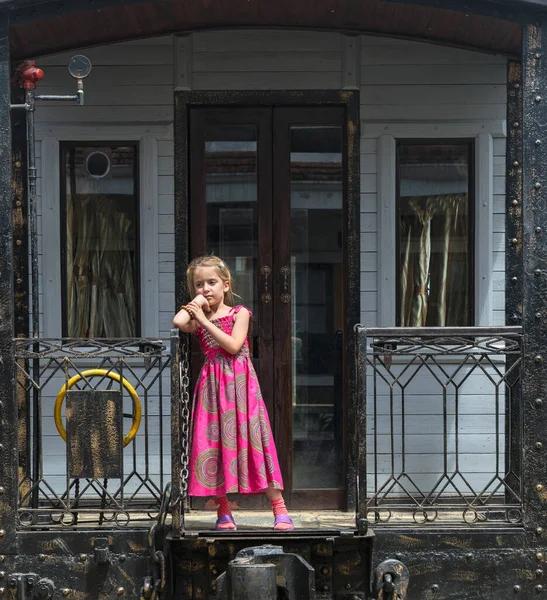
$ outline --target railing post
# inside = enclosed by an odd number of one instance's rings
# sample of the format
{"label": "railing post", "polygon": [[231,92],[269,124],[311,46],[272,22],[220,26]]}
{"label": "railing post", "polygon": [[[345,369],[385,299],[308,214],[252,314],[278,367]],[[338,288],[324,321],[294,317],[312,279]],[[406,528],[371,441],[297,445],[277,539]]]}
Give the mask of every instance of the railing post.
{"label": "railing post", "polygon": [[172,507],[172,515],[173,533],[177,538],[180,534],[184,516],[183,512],[184,508],[184,499],[181,495],[181,450],[180,397],[180,376],[179,372],[180,364],[180,352],[179,335],[178,330],[173,329],[170,336],[171,360],[171,446],[172,486],[173,492],[172,496],[175,500]]}
{"label": "railing post", "polygon": [[356,467],[357,475],[357,493],[358,497],[357,508],[357,526],[361,533],[366,533],[367,523],[367,482],[366,451],[367,387],[367,333],[364,327],[357,325],[355,329],[357,390],[356,417],[357,457],[357,463]]}
{"label": "railing post", "polygon": [[16,522],[18,491],[17,450],[17,409],[14,385],[15,364],[14,355],[13,258],[12,218],[11,162],[10,87],[9,19],[8,12],[0,12],[0,489],[2,493],[0,497],[0,554],[7,552],[15,552]]}

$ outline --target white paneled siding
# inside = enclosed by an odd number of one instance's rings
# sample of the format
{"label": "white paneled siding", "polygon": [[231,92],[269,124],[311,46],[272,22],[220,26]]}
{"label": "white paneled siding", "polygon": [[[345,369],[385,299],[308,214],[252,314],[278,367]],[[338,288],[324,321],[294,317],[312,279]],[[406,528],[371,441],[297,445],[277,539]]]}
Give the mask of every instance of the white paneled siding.
{"label": "white paneled siding", "polygon": [[[506,80],[506,60],[501,57],[426,44],[371,36],[347,38],[338,33],[301,31],[237,31],[200,32],[176,39],[170,36],[93,48],[83,51],[93,62],[93,72],[85,83],[85,107],[56,103],[41,104],[36,112],[39,139],[76,140],[85,129],[85,140],[147,139],[156,154],[157,182],[147,183],[157,196],[151,199],[157,236],[150,258],[152,280],[146,283],[157,290],[157,314],[152,317],[158,328],[152,335],[168,336],[174,309],[174,200],[173,89],[218,90],[278,90],[359,88],[361,105],[361,322],[368,326],[392,324],[394,314],[385,316],[395,289],[394,274],[386,267],[393,258],[393,245],[385,241],[394,238],[395,222],[386,217],[394,191],[393,146],[398,137],[417,138],[468,137],[482,140],[482,148],[492,148],[491,155],[481,154],[482,164],[493,164],[493,181],[482,189],[492,210],[491,247],[481,247],[483,273],[492,292],[489,311],[480,324],[504,324],[504,208]],[[427,487],[439,472],[442,405],[425,378],[408,398],[406,434],[412,435],[406,447],[411,458],[410,469]],[[494,467],[491,440],[496,428],[491,390],[479,392],[467,385],[460,424],[466,448],[463,464],[481,481]],[[46,74],[39,92],[59,94],[73,93],[76,85],[65,68],[71,53],[39,59]],[[57,268],[60,259],[54,245],[41,245],[42,238],[58,239],[58,217],[43,219],[40,201],[40,273]],[[38,143],[39,195],[58,188],[58,173],[47,169]],[[45,422],[45,470],[54,464],[51,458],[64,451],[50,421]],[[60,288],[42,278],[41,302],[57,302]],[[389,437],[389,426],[379,406],[378,434]],[[41,324],[49,337],[61,335],[48,317]],[[389,467],[385,447],[377,463],[381,471]],[[157,466],[160,457],[151,446],[151,462]],[[454,436],[454,420],[448,419],[448,433]],[[50,420],[51,405],[47,403],[43,414]],[[420,438],[426,428],[431,439]],[[470,381],[481,385],[477,374]],[[50,475],[61,475],[53,466]]]}

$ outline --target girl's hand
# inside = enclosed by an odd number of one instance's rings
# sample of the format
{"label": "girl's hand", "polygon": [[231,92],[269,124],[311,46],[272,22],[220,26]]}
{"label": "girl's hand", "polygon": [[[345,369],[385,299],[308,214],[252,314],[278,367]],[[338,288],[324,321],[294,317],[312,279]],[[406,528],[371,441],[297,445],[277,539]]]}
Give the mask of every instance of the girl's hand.
{"label": "girl's hand", "polygon": [[207,300],[205,297],[201,295],[197,295],[191,302],[195,302],[200,305],[203,311],[206,312],[210,312],[211,309]]}
{"label": "girl's hand", "polygon": [[189,304],[188,302],[187,307],[193,315],[194,320],[201,325],[208,320],[204,313],[202,305],[194,299]]}

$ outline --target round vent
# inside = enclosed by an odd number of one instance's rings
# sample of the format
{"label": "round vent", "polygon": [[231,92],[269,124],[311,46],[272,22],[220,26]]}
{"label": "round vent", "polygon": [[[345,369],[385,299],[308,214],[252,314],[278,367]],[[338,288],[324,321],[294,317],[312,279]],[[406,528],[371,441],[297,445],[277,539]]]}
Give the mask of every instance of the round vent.
{"label": "round vent", "polygon": [[110,157],[103,151],[94,151],[87,156],[85,165],[87,173],[92,177],[99,179],[105,177],[110,172],[111,164]]}

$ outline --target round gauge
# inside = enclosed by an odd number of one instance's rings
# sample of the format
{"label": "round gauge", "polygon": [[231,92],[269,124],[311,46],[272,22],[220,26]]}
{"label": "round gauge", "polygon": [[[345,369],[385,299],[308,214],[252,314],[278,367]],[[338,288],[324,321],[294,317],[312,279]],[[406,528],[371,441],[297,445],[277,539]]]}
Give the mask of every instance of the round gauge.
{"label": "round gauge", "polygon": [[74,55],[70,60],[68,64],[68,69],[70,74],[75,78],[81,79],[85,78],[90,74],[92,66],[90,60],[86,56],[82,55]]}

